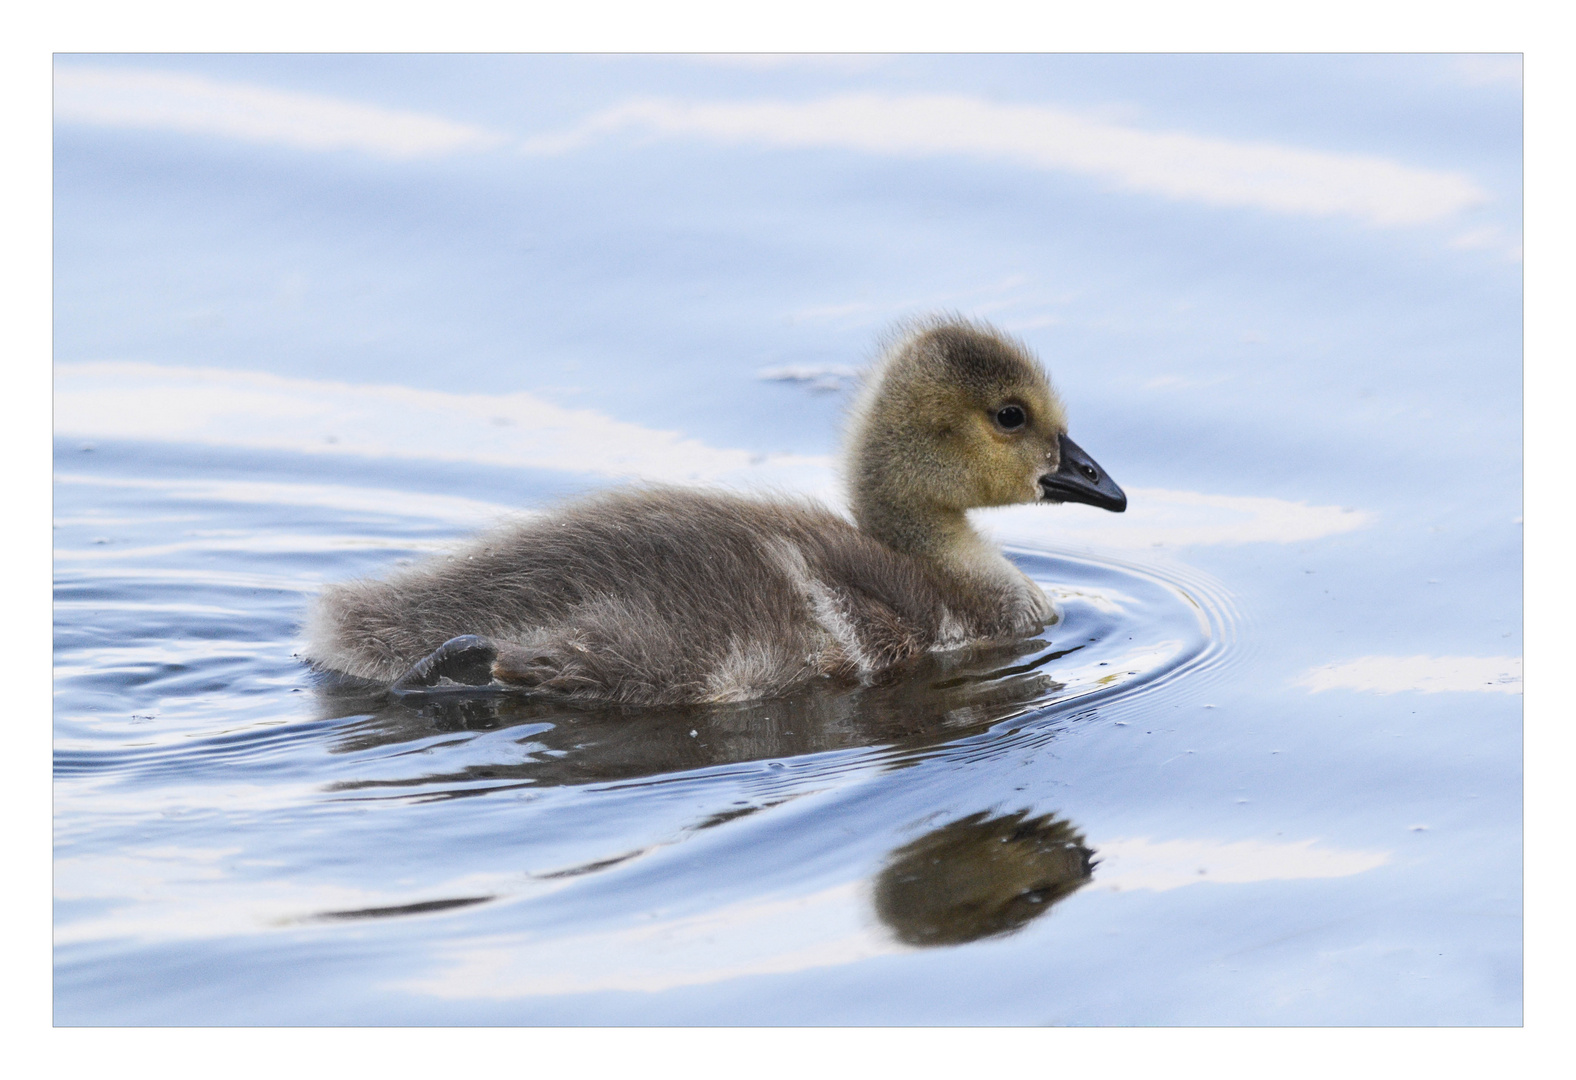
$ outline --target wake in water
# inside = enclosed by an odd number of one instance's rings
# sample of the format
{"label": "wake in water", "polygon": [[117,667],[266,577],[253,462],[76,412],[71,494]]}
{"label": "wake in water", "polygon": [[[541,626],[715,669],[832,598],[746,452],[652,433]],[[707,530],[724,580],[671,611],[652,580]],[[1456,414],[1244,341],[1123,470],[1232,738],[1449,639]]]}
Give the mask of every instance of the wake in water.
{"label": "wake in water", "polygon": [[[843,918],[860,909],[885,930],[860,931],[861,952],[955,944],[1014,932],[1098,875],[1098,853],[1064,817],[1046,815],[1017,783],[1004,789],[981,776],[1046,752],[1067,730],[1219,664],[1224,611],[1206,590],[1108,562],[1014,549],[1013,562],[1048,592],[1059,615],[1040,637],[922,656],[865,684],[835,685],[732,706],[630,708],[573,706],[512,695],[409,695],[313,674],[293,653],[300,616],[320,583],[422,556],[472,525],[430,513],[450,504],[385,490],[379,497],[290,480],[230,484],[157,475],[108,453],[78,457],[58,490],[56,787],[62,999],[74,1015],[198,1017],[173,999],[119,997],[123,976],[169,946],[185,954],[282,945],[279,935],[334,935],[335,927],[382,926],[381,965],[393,971],[495,934],[571,890],[591,906],[562,924],[563,941],[606,930],[605,917],[669,895],[675,882],[641,884],[649,868],[681,857],[682,890],[744,898],[811,886],[825,874],[869,885],[827,895]],[[781,878],[809,842],[825,870]],[[881,792],[884,776],[930,777],[890,791],[910,807],[896,812]],[[768,850],[789,861],[768,872],[744,869]],[[681,852],[714,848],[720,838],[730,854],[692,863]],[[301,970],[337,970],[337,945]],[[832,823],[793,808],[840,805]],[[778,838],[741,861],[762,826]],[[224,853],[212,872],[193,869],[208,851]],[[399,931],[441,918],[444,933]],[[92,881],[74,902],[73,881]]]}

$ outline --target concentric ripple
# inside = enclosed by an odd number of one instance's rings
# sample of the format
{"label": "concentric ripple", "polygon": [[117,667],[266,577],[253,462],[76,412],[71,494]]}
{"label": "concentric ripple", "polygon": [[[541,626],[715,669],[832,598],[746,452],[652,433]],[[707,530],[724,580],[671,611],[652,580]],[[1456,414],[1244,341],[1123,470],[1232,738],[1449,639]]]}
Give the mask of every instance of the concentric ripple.
{"label": "concentric ripple", "polygon": [[[979,774],[1003,760],[1031,760],[1110,705],[1211,678],[1227,657],[1234,612],[1218,586],[1191,575],[1048,551],[1012,549],[1009,555],[1052,596],[1061,617],[1037,638],[935,656],[869,686],[746,704],[680,709],[575,709],[512,697],[416,707],[326,683],[294,657],[299,617],[324,582],[385,571],[468,533],[503,508],[454,496],[330,484],[296,473],[265,481],[161,474],[112,449],[72,457],[57,486],[55,670],[57,937],[63,994],[113,993],[148,948],[282,935],[384,934],[385,963],[399,968],[428,945],[394,928],[441,920],[454,948],[533,909],[532,922],[574,934],[610,912],[669,891],[675,864],[727,896],[766,886],[782,868],[738,874],[761,842],[807,867],[823,860],[841,882],[878,855],[864,849],[891,828],[887,812],[860,811],[862,794],[885,777],[920,777],[906,795],[934,813],[979,800]],[[1022,850],[1026,875],[1073,874],[1024,888],[1057,899],[1088,880],[1088,853],[1058,862],[1076,827],[1047,817],[980,813],[934,841],[936,851],[972,850],[989,838]],[[693,863],[706,850],[729,852],[718,862]],[[910,897],[900,881],[882,896]]]}

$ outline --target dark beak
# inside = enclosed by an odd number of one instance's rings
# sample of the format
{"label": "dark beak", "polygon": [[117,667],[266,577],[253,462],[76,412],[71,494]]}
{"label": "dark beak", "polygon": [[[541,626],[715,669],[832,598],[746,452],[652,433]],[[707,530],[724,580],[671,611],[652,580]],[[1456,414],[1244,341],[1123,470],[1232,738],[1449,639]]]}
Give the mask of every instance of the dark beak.
{"label": "dark beak", "polygon": [[1057,472],[1041,478],[1040,483],[1046,501],[1084,503],[1115,512],[1123,512],[1128,504],[1125,494],[1094,460],[1066,435],[1060,437],[1060,466]]}

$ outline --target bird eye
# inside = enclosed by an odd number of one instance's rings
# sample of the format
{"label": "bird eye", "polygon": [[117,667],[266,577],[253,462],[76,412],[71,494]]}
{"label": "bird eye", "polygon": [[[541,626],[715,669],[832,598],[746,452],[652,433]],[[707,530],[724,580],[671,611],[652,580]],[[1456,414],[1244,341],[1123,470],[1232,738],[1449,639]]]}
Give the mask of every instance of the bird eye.
{"label": "bird eye", "polygon": [[1025,411],[1022,407],[1015,405],[1008,405],[998,410],[995,415],[995,421],[1002,428],[1006,430],[1014,430],[1023,426],[1027,419]]}

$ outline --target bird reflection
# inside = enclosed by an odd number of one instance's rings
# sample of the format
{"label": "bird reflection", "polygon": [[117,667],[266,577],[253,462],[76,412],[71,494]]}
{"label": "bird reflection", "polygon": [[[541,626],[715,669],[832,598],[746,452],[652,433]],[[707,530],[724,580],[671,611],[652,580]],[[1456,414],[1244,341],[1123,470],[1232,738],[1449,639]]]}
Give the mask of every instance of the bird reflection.
{"label": "bird reflection", "polygon": [[1029,817],[1027,811],[993,817],[982,811],[950,823],[892,852],[874,884],[874,906],[879,917],[903,943],[919,946],[955,945],[1015,932],[1091,880],[1094,854],[1071,823],[1048,815]]}
{"label": "bird reflection", "polygon": [[[477,794],[500,785],[559,785],[626,780],[719,765],[878,745],[917,751],[981,731],[1029,706],[1050,700],[1064,686],[1042,668],[1083,646],[1058,649],[1045,639],[1029,639],[919,658],[870,685],[831,685],[772,700],[725,705],[628,708],[575,708],[528,696],[508,694],[437,694],[394,699],[384,691],[326,682],[317,691],[321,718],[363,717],[342,730],[333,748],[337,753],[369,755],[379,776],[341,781],[334,789],[418,788],[430,796]],[[433,744],[434,735],[498,731],[521,727],[519,739],[497,741],[496,760],[477,759],[478,749],[458,749],[472,740]],[[398,756],[377,750],[426,739],[425,753]]]}

